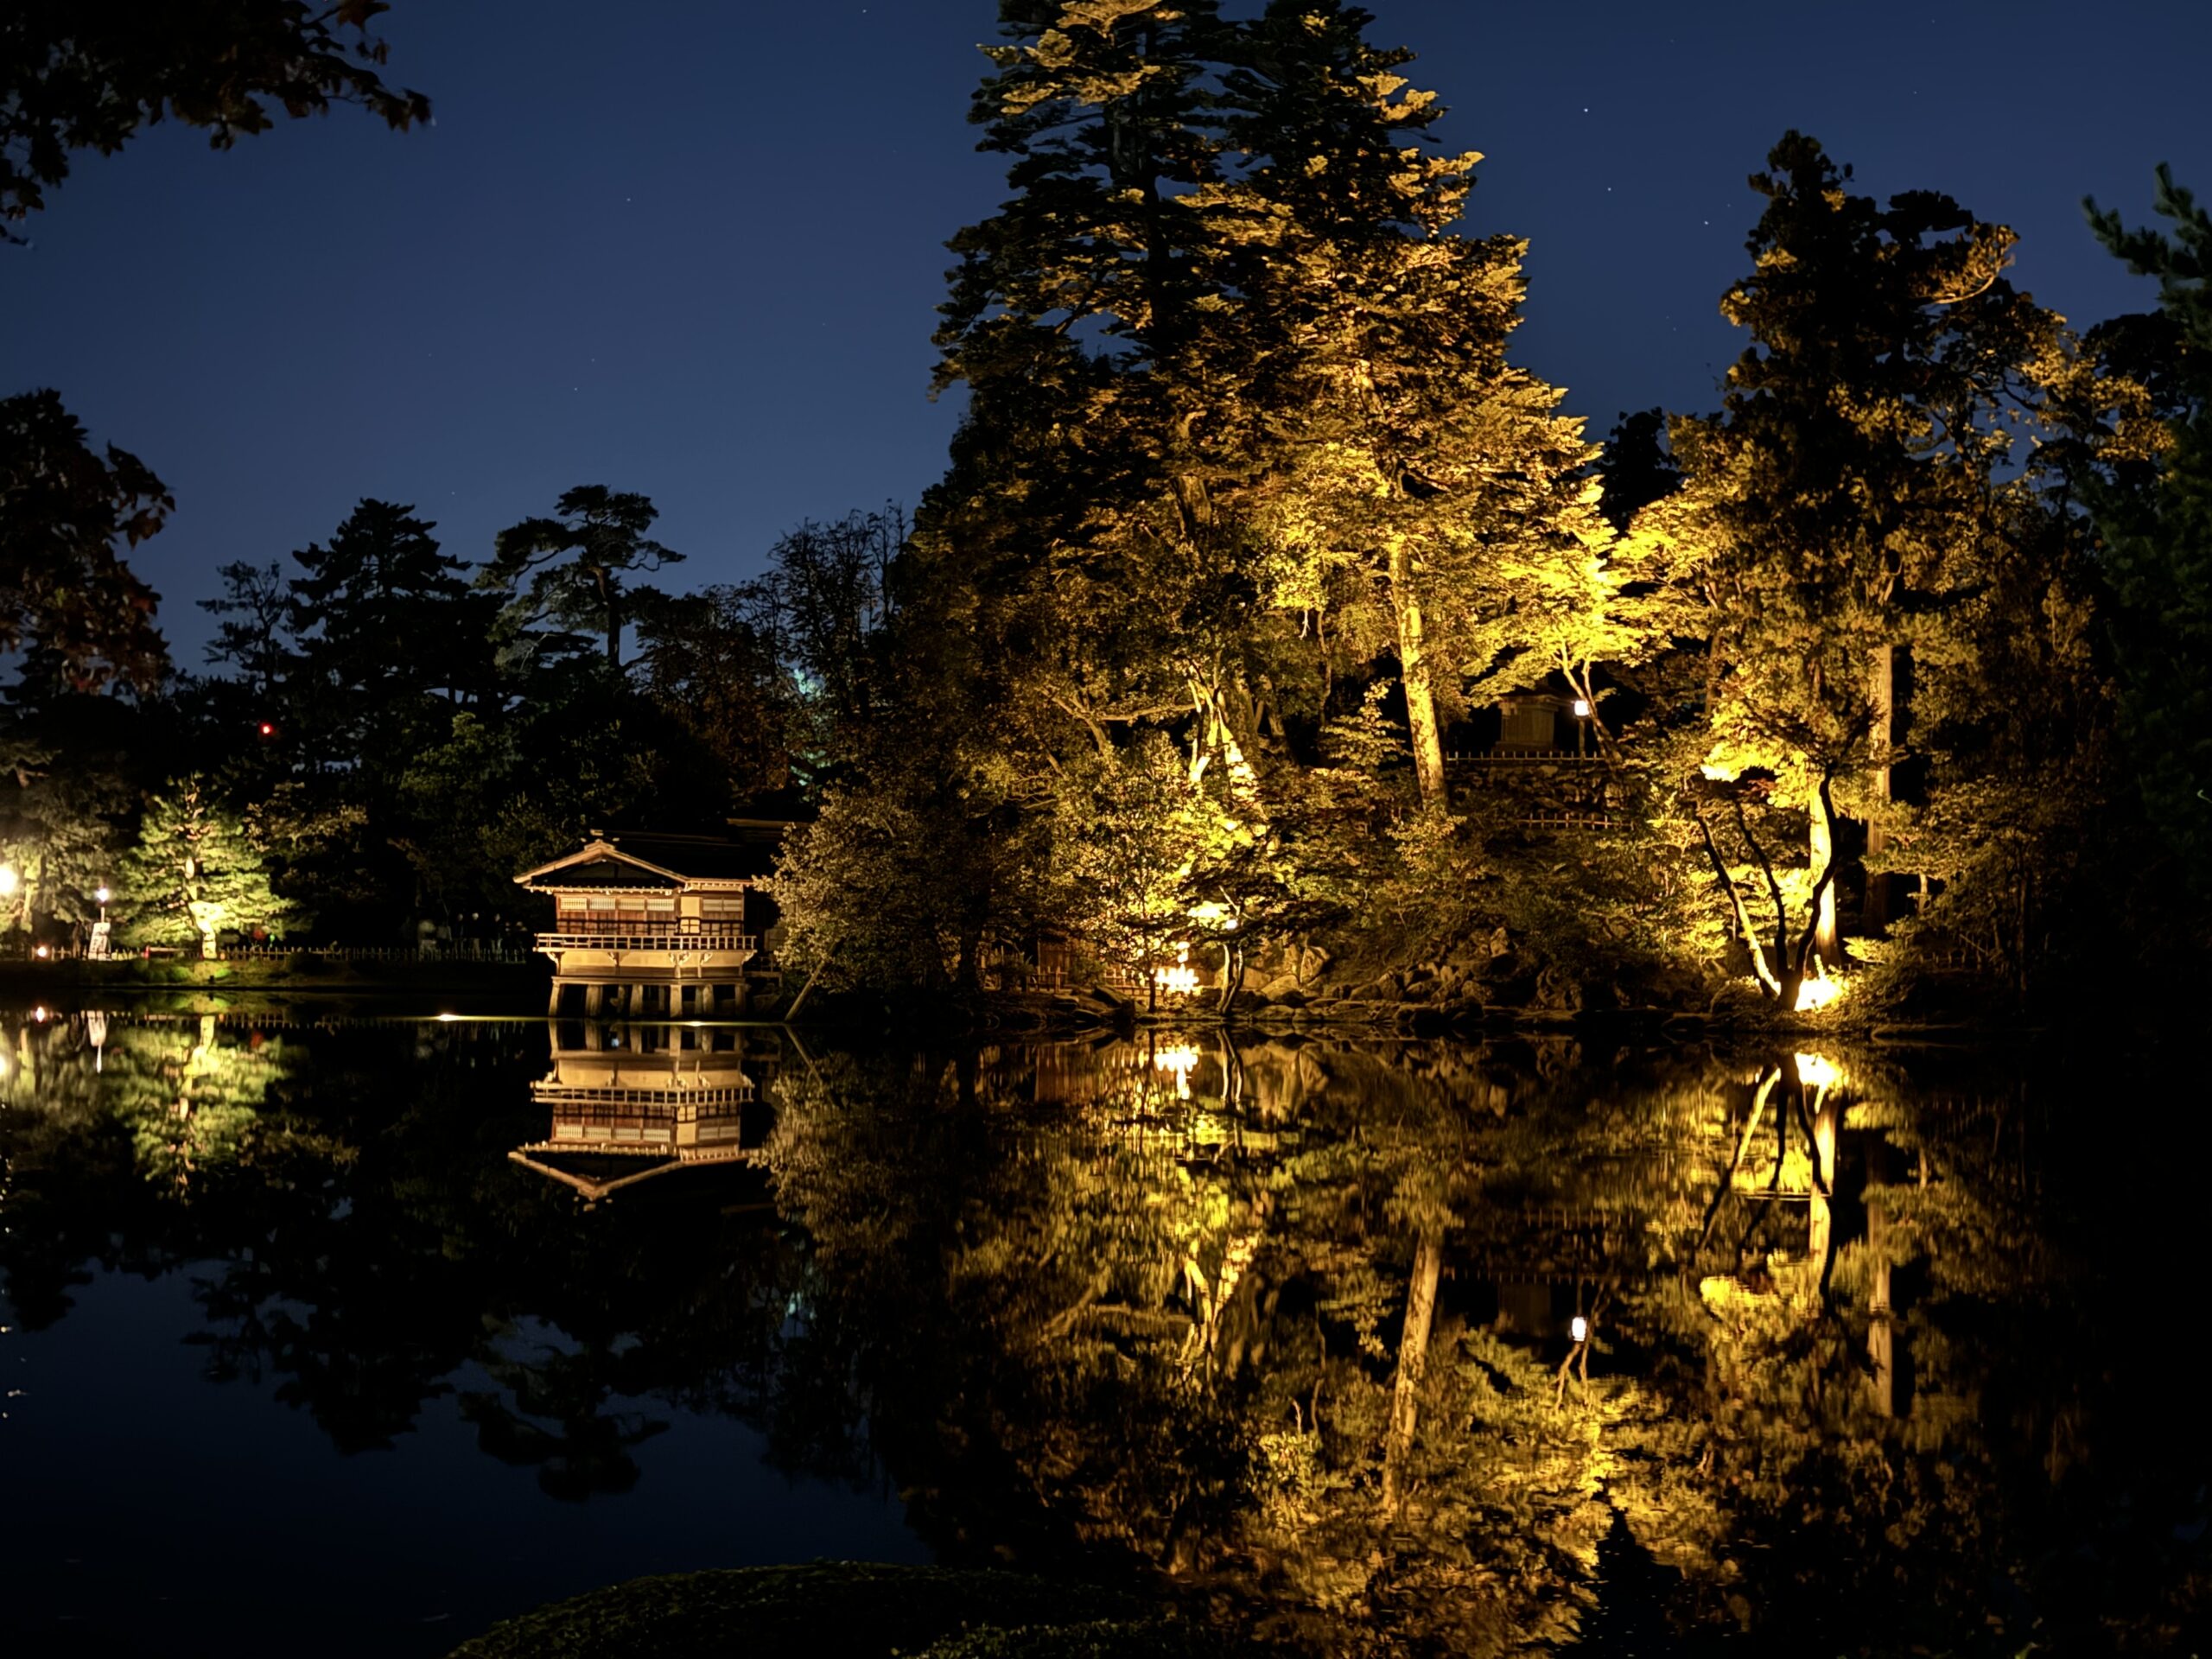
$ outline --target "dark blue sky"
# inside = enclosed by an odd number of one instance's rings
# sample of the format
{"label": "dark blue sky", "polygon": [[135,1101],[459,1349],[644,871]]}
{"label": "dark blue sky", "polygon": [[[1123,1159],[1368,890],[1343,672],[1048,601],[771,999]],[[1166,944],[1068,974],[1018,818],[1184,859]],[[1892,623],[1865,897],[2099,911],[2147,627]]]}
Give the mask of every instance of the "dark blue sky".
{"label": "dark blue sky", "polygon": [[[993,0],[397,0],[385,21],[394,78],[433,97],[435,127],[395,136],[349,110],[211,153],[197,134],[156,128],[115,158],[84,157],[21,249],[0,249],[0,392],[55,385],[98,437],[137,451],[178,496],[171,526],[136,559],[164,594],[163,621],[183,664],[197,664],[216,565],[277,557],[328,532],[362,494],[414,502],[457,553],[485,557],[493,532],[583,481],[649,493],[690,583],[743,577],[793,521],[916,496],[937,475],[955,412],[925,396],[945,238],[1001,199],[1000,172],[963,121],[996,15]],[[1602,433],[1624,408],[1707,408],[1736,344],[1715,311],[1756,211],[1744,180],[1789,125],[1818,135],[1871,193],[1938,188],[2022,233],[2018,279],[2080,325],[2150,303],[2150,289],[2101,254],[2081,222],[2085,192],[2145,218],[2156,162],[2212,193],[2212,125],[2202,111],[2212,3],[2172,0],[1960,6],[1865,0],[1497,6],[1465,0],[1373,0],[1376,38],[1417,49],[1416,78],[1450,104],[1445,140],[1485,152],[1471,228],[1529,238],[1530,304],[1516,351]]]}

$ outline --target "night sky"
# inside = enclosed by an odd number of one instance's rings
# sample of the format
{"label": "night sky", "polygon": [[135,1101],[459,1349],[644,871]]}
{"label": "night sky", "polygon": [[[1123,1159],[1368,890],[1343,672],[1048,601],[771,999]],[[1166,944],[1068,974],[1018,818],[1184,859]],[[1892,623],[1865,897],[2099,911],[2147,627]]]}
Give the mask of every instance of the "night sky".
{"label": "night sky", "polygon": [[[455,553],[483,558],[494,532],[583,481],[647,492],[664,512],[658,534],[690,556],[677,585],[743,578],[790,524],[918,495],[938,475],[957,407],[927,401],[931,330],[950,233],[1001,200],[1000,162],[977,154],[964,116],[996,18],[994,1],[542,0],[397,1],[385,22],[392,79],[431,95],[435,127],[400,136],[347,109],[213,153],[200,133],[157,127],[113,159],[83,156],[22,249],[0,248],[0,393],[54,385],[95,435],[138,453],[179,499],[169,529],[133,558],[164,593],[163,621],[182,666],[197,666],[216,565],[274,559],[328,532],[365,493],[414,503]],[[2080,325],[2151,303],[2152,289],[2102,254],[2081,220],[2083,194],[2145,219],[2155,162],[2212,194],[2212,124],[2203,113],[2212,3],[2172,0],[1963,6],[1884,3],[1484,5],[1468,0],[1374,0],[1375,39],[1416,48],[1415,79],[1450,104],[1444,140],[1485,152],[1468,228],[1529,238],[1530,303],[1516,352],[1602,434],[1624,408],[1707,409],[1737,344],[1715,311],[1757,213],[1744,180],[1789,125],[1818,136],[1870,194],[1936,188],[2022,234],[2016,280]]]}

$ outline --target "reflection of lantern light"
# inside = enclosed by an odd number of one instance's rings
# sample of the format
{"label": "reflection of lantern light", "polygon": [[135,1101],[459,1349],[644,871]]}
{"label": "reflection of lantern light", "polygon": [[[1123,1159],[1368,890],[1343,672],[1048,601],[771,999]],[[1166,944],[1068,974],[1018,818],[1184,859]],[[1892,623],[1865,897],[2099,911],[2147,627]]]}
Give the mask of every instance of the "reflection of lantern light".
{"label": "reflection of lantern light", "polygon": [[1817,1054],[1797,1053],[1795,1058],[1799,1077],[1803,1083],[1817,1089],[1824,1089],[1832,1086],[1841,1079],[1843,1074],[1840,1068],[1823,1056]]}
{"label": "reflection of lantern light", "polygon": [[1188,1045],[1174,1045],[1159,1048],[1154,1052],[1153,1061],[1155,1069],[1173,1075],[1178,1097],[1184,1100],[1191,1099],[1190,1077],[1199,1059],[1198,1051]]}
{"label": "reflection of lantern light", "polygon": [[1589,1333],[1588,1321],[1584,1316],[1578,1314],[1572,1319],[1570,1328],[1572,1338],[1577,1345],[1586,1342]]}

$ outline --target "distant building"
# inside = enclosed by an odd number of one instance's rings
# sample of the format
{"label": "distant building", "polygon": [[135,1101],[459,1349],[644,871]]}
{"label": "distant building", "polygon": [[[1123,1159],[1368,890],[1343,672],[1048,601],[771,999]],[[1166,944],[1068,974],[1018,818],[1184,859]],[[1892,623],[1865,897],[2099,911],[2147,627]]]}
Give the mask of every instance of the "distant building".
{"label": "distant building", "polygon": [[1497,704],[1499,731],[1492,753],[1503,756],[1548,754],[1561,751],[1586,751],[1588,704],[1578,697],[1546,692],[1521,692],[1500,698]]}
{"label": "distant building", "polygon": [[553,899],[554,926],[537,936],[537,947],[551,959],[556,975],[549,1013],[636,1019],[726,1018],[747,1013],[756,962],[778,916],[761,885],[771,871],[785,823],[742,819],[725,836],[631,833],[600,834],[575,853],[516,876],[518,885]]}

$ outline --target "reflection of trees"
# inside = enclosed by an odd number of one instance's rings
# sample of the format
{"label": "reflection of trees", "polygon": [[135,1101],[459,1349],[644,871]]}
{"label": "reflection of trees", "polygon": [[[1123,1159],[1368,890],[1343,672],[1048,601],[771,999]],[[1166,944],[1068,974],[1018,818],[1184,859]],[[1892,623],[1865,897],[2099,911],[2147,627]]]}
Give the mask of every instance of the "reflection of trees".
{"label": "reflection of trees", "polygon": [[[917,1488],[940,1539],[1077,1544],[1224,1598],[1250,1623],[1332,1651],[1521,1652],[1619,1628],[1592,1617],[1627,1580],[1681,1624],[1832,1630],[1844,1642],[2014,1640],[1989,1575],[2018,1577],[2039,1610],[2048,1598],[2018,1567],[2053,1536],[2041,1435],[2071,1446],[2081,1346],[2055,1308],[2046,1216],[1991,1143],[1988,1100],[1921,1100],[1907,1078],[1788,1057],[1740,1069],[1549,1050],[1395,1046],[1368,1054],[1338,1046],[1197,1053],[1158,1075],[1143,1049],[1052,1060],[1011,1052],[980,1065],[837,1063],[786,1090],[773,1153],[783,1201],[816,1241],[820,1329],[849,1332],[856,1389],[892,1466]],[[1598,1317],[1587,1387],[1558,1388],[1568,1337],[1504,1316],[1502,1286],[1527,1284]],[[1205,1127],[1236,1096],[1242,1130]]]}
{"label": "reflection of trees", "polygon": [[485,1369],[513,1397],[512,1408],[501,1393],[473,1391],[462,1395],[462,1414],[478,1428],[480,1447],[506,1463],[537,1469],[540,1487],[551,1497],[575,1499],[629,1491],[639,1477],[629,1450],[667,1429],[669,1424],[635,1414],[607,1411],[608,1395],[620,1386],[624,1357],[601,1347],[572,1352],[541,1348],[533,1356],[489,1361]]}
{"label": "reflection of trees", "polygon": [[[538,1466],[548,1491],[621,1491],[638,1425],[609,1395],[658,1395],[758,1414],[783,1317],[791,1259],[753,1216],[724,1216],[716,1185],[646,1210],[610,1206],[587,1214],[503,1157],[531,1122],[526,1082],[543,1069],[543,1032],[504,1027],[283,1029],[232,1020],[140,1023],[112,1019],[96,1057],[80,1020],[53,1020],[19,1038],[0,1144],[15,1183],[0,1270],[26,1324],[51,1323],[88,1262],[147,1273],[188,1269],[203,1313],[211,1376],[269,1379],[346,1451],[390,1445],[473,1362],[499,1386],[466,1402],[488,1451]],[[507,1339],[524,1325],[556,1334],[544,1344]],[[620,1356],[593,1370],[576,1355]]]}
{"label": "reflection of trees", "polygon": [[[2146,1316],[2123,1281],[2088,1295],[2060,1204],[2115,1168],[2014,1088],[1908,1075],[1865,1058],[1781,1055],[1742,1065],[1584,1052],[1570,1044],[1150,1044],[821,1057],[784,1067],[768,1157],[778,1215],[731,1201],[737,1176],[703,1172],[588,1211],[503,1156],[536,1128],[526,1084],[543,1069],[543,1033],[505,1027],[289,1031],[115,1021],[97,1053],[82,1023],[57,1020],[12,1032],[0,1134],[10,1222],[0,1263],[24,1322],[51,1323],[87,1263],[195,1274],[214,1373],[264,1377],[347,1449],[388,1444],[454,1389],[483,1447],[564,1497],[625,1491],[639,1479],[636,1450],[680,1408],[726,1413],[761,1427],[779,1466],[857,1482],[886,1469],[947,1554],[1137,1574],[1185,1587],[1240,1623],[1327,1651],[1512,1652],[1607,1637],[1627,1583],[1681,1626],[1821,1630],[1839,1647],[1987,1647],[2173,1618],[2202,1431],[2120,1408],[2156,1355],[2113,1332]],[[1573,1355],[1567,1311],[1594,1318],[1590,1347]]]}

